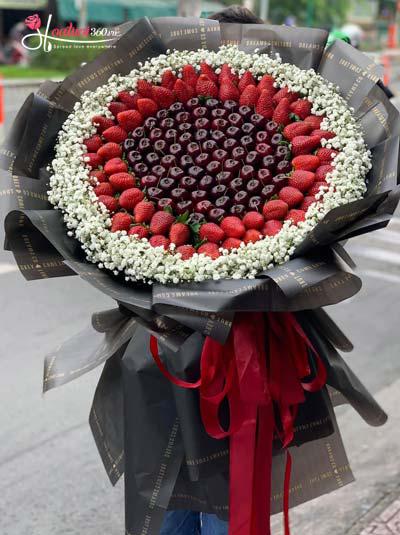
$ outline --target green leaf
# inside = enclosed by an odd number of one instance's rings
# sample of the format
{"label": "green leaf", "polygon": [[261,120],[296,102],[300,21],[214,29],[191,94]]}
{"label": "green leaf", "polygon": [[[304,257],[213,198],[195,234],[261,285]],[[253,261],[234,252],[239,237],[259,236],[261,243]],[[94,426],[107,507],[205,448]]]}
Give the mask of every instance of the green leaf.
{"label": "green leaf", "polygon": [[180,215],[176,218],[176,222],[178,222],[182,223],[187,224],[189,217],[189,213],[187,210],[185,213]]}
{"label": "green leaf", "polygon": [[297,115],[293,113],[292,113],[289,115],[292,120],[296,122],[301,122],[301,118]]}
{"label": "green leaf", "polygon": [[165,206],[163,210],[164,211],[169,212],[167,213],[173,214],[173,210],[172,210],[171,206]]}

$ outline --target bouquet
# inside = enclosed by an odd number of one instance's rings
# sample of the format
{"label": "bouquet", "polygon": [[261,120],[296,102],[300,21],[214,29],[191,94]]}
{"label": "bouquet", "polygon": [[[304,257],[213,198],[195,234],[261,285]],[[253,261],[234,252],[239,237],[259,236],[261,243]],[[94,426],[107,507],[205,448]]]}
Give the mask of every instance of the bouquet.
{"label": "bouquet", "polygon": [[117,44],[58,84],[47,82],[26,101],[2,150],[3,183],[8,193],[0,199],[5,217],[6,243],[27,280],[76,274],[117,301],[118,308],[94,315],[91,325],[45,360],[44,391],[67,382],[105,362],[90,416],[91,429],[112,484],[125,472],[127,533],[157,534],[166,508],[180,508],[212,512],[229,519],[230,535],[269,534],[269,515],[283,509],[286,534],[289,530],[288,509],[352,481],[332,406],[348,402],[372,425],[383,425],[386,416],[336,350],[351,351],[352,344],[321,308],[352,296],[360,289],[361,281],[350,269],[355,266],[340,241],[387,225],[398,201],[398,114],[377,85],[381,68],[345,43],[335,43],[325,51],[326,31],[258,25],[225,24],[199,19],[162,18],[122,26]]}

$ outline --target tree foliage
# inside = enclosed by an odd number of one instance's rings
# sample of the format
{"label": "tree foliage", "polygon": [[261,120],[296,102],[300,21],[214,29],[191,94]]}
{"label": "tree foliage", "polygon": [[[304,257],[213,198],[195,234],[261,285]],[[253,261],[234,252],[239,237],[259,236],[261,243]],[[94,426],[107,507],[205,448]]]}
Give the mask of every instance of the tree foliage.
{"label": "tree foliage", "polygon": [[345,21],[348,10],[351,5],[350,0],[270,0],[269,18],[274,23],[281,24],[285,21],[286,17],[291,16],[295,17],[297,25],[311,25],[315,27],[329,28],[341,24]]}

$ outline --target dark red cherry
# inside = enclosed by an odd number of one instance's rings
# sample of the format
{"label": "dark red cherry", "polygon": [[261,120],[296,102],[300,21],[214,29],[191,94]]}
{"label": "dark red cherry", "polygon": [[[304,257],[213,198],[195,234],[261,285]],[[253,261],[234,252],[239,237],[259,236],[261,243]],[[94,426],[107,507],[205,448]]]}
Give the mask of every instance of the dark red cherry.
{"label": "dark red cherry", "polygon": [[[200,100],[197,98],[191,98],[190,100],[186,102],[186,107],[188,111],[192,111],[200,105]],[[183,109],[183,106],[182,107]]]}
{"label": "dark red cherry", "polygon": [[195,164],[194,163],[193,158],[188,154],[184,154],[179,160],[179,165],[182,169],[186,170]]}
{"label": "dark red cherry", "polygon": [[170,145],[176,143],[177,139],[179,136],[178,131],[175,129],[168,129],[164,134],[164,140]]}
{"label": "dark red cherry", "polygon": [[283,140],[283,138],[282,134],[278,133],[275,133],[271,138],[270,143],[273,147],[277,147]]}
{"label": "dark red cherry", "polygon": [[199,189],[201,189],[207,191],[211,189],[215,184],[216,186],[216,178],[211,176],[212,175],[204,175],[199,182]]}
{"label": "dark red cherry", "polygon": [[246,182],[254,178],[255,174],[255,170],[253,166],[245,164],[240,171],[240,177]]}
{"label": "dark red cherry", "polygon": [[190,115],[189,113],[185,111],[181,111],[176,114],[176,118],[175,116],[177,122],[180,123],[190,122]]}
{"label": "dark red cherry", "polygon": [[136,163],[133,167],[134,174],[138,177],[142,177],[145,175],[149,174],[149,169],[147,165],[143,163]]}
{"label": "dark red cherry", "polygon": [[193,158],[200,154],[201,152],[199,144],[196,142],[192,142],[188,144],[187,149],[187,153]]}
{"label": "dark red cherry", "polygon": [[218,146],[216,142],[213,140],[207,140],[202,143],[202,150],[207,153],[212,153],[212,151],[217,150]]}
{"label": "dark red cherry", "polygon": [[173,118],[168,117],[164,119],[159,123],[160,128],[164,129],[162,130],[167,130],[175,127],[175,122]]}
{"label": "dark red cherry", "polygon": [[227,110],[223,108],[216,108],[211,111],[211,118],[214,119],[225,119],[227,118],[229,114],[228,110]]}
{"label": "dark red cherry", "polygon": [[164,191],[159,188],[155,187],[151,187],[147,189],[147,194],[150,200],[158,200],[162,198],[165,193]]}
{"label": "dark red cherry", "polygon": [[218,174],[222,169],[222,163],[218,161],[214,160],[212,160],[207,164],[206,169],[207,174],[216,176],[214,175]]}
{"label": "dark red cherry", "polygon": [[150,152],[145,156],[145,160],[147,164],[151,167],[152,167],[159,164],[160,160],[160,159],[159,155],[155,152]]}
{"label": "dark red cherry", "polygon": [[194,135],[194,137],[195,141],[199,142],[203,142],[208,138],[208,134],[207,130],[203,129],[199,129],[201,130],[196,131]]}
{"label": "dark red cherry", "polygon": [[216,109],[219,105],[219,101],[216,99],[208,98],[205,103],[205,107],[210,110],[212,110]]}
{"label": "dark red cherry", "polygon": [[226,138],[226,134],[223,131],[219,130],[213,130],[211,133],[211,138],[220,146],[222,146],[223,143]]}
{"label": "dark red cherry", "polygon": [[207,117],[208,115],[208,111],[206,107],[200,106],[196,108],[195,108],[192,113],[193,117],[196,119],[203,117]]}
{"label": "dark red cherry", "polygon": [[178,125],[178,132],[181,133],[189,132],[192,128],[192,124],[190,123],[182,123]]}
{"label": "dark red cherry", "polygon": [[284,159],[289,160],[291,152],[288,146],[286,145],[280,145],[276,148],[275,155],[278,161],[280,161]]}
{"label": "dark red cherry", "polygon": [[274,150],[272,146],[266,143],[258,143],[255,148],[256,152],[262,157],[266,156],[271,155],[274,153]]}
{"label": "dark red cherry", "polygon": [[180,181],[180,185],[181,187],[190,191],[192,191],[196,189],[197,187],[197,180],[191,176],[183,176]]}
{"label": "dark red cherry", "polygon": [[256,141],[256,143],[261,143],[268,142],[269,138],[269,136],[267,132],[265,131],[260,131],[258,132],[257,132],[255,137]]}
{"label": "dark red cherry", "polygon": [[150,140],[149,138],[143,138],[139,140],[138,147],[138,151],[141,153],[151,152],[153,144],[155,142],[157,138],[151,141]]}
{"label": "dark red cherry", "polygon": [[158,183],[159,179],[157,176],[153,175],[146,175],[142,177],[140,181],[141,186],[144,190],[146,188],[155,187]]}
{"label": "dark red cherry", "polygon": [[220,197],[215,200],[215,206],[216,208],[220,208],[226,210],[228,210],[232,204],[232,203],[231,199],[227,196],[226,195]]}
{"label": "dark red cherry", "polygon": [[230,113],[236,112],[238,109],[238,104],[236,101],[232,100],[228,100],[223,103],[224,110],[225,109]]}
{"label": "dark red cherry", "polygon": [[209,210],[213,208],[213,204],[208,200],[202,200],[195,205],[195,208],[197,212],[204,215],[208,213]]}
{"label": "dark red cherry", "polygon": [[230,188],[236,192],[242,190],[244,187],[244,182],[242,178],[238,177],[232,180],[230,184]]}
{"label": "dark red cherry", "polygon": [[292,169],[292,163],[287,160],[283,160],[277,163],[276,170],[279,174],[284,173],[282,174],[289,173]]}
{"label": "dark red cherry", "polygon": [[184,200],[187,200],[189,197],[189,192],[183,188],[179,187],[171,190],[170,195],[173,200],[177,202]]}
{"label": "dark red cherry", "polygon": [[174,201],[170,198],[162,198],[158,200],[157,205],[158,210],[163,210],[168,207],[172,209],[176,206],[175,205]]}
{"label": "dark red cherry", "polygon": [[239,128],[242,126],[243,122],[243,117],[238,113],[231,113],[228,117],[228,121],[230,124],[231,125],[236,127]]}
{"label": "dark red cherry", "polygon": [[[169,111],[174,115],[182,111],[184,111],[184,107],[183,103],[179,102],[174,102],[176,103],[171,104],[169,108]],[[192,100],[197,100],[197,104],[194,105],[198,105],[198,99],[194,99]]]}
{"label": "dark red cherry", "polygon": [[176,159],[173,155],[169,154],[162,157],[160,162],[163,167],[167,169],[175,165]]}
{"label": "dark red cherry", "polygon": [[124,152],[127,152],[134,149],[136,143],[134,139],[132,138],[128,138],[124,140],[123,144],[123,148]]}
{"label": "dark red cherry", "polygon": [[183,170],[180,168],[175,166],[170,169],[170,177],[176,180],[180,180],[185,174]]}
{"label": "dark red cherry", "polygon": [[255,179],[253,179],[248,181],[246,185],[246,189],[250,196],[252,196],[256,195],[261,192],[262,188],[262,184],[259,180]]}
{"label": "dark red cherry", "polygon": [[245,157],[247,153],[245,149],[241,146],[240,146],[233,149],[232,154],[232,158],[240,161],[245,158]]}
{"label": "dark red cherry", "polygon": [[193,139],[193,135],[189,132],[184,132],[186,133],[181,134],[178,139],[178,143],[179,143],[185,148],[191,143]]}
{"label": "dark red cherry", "polygon": [[207,219],[211,222],[217,223],[226,215],[226,211],[224,209],[218,208],[214,208],[210,209],[207,215]]}
{"label": "dark red cherry", "polygon": [[223,143],[222,148],[228,152],[230,152],[235,148],[239,146],[239,141],[233,138],[226,138]]}
{"label": "dark red cherry", "polygon": [[166,142],[162,139],[158,140],[154,143],[154,151],[160,154],[165,154],[167,150],[168,147]]}
{"label": "dark red cherry", "polygon": [[245,120],[249,119],[252,114],[253,114],[253,109],[248,106],[240,106],[238,110],[238,112]]}
{"label": "dark red cherry", "polygon": [[265,129],[270,135],[271,136],[278,132],[279,126],[275,121],[270,121],[266,123]]}
{"label": "dark red cherry", "polygon": [[156,116],[156,118],[160,121],[168,117],[168,110],[164,109],[160,109],[162,110],[157,111]]}
{"label": "dark red cherry", "polygon": [[220,118],[216,118],[218,119],[213,119],[211,123],[211,127],[212,129],[226,131],[229,125],[228,121],[226,119]]}
{"label": "dark red cherry", "polygon": [[173,143],[170,147],[170,154],[176,158],[178,158],[182,156],[184,151],[183,150],[182,146],[178,143]]}
{"label": "dark red cherry", "polygon": [[262,166],[267,169],[271,170],[271,171],[275,169],[276,163],[275,157],[271,155],[267,155],[269,156],[265,156],[262,161]]}
{"label": "dark red cherry", "polygon": [[276,187],[274,185],[270,184],[267,185],[262,188],[260,195],[264,200],[269,200],[277,191]]}
{"label": "dark red cherry", "polygon": [[210,192],[211,197],[212,199],[216,199],[222,196],[226,195],[227,191],[227,187],[225,185],[221,184],[218,184],[212,188]]}
{"label": "dark red cherry", "polygon": [[152,174],[153,174],[159,178],[163,177],[167,175],[167,171],[165,167],[161,165],[157,165],[151,168],[153,169],[151,170]]}
{"label": "dark red cherry", "polygon": [[189,223],[194,224],[201,224],[205,223],[205,217],[202,213],[196,212],[192,212],[189,218]]}
{"label": "dark red cherry", "polygon": [[157,123],[158,122],[156,117],[148,117],[144,122],[144,126],[147,130],[151,130],[156,127]]}
{"label": "dark red cherry", "polygon": [[153,143],[159,139],[162,139],[164,135],[162,130],[159,128],[153,128],[149,133],[149,138],[152,143]]}
{"label": "dark red cherry", "polygon": [[254,126],[258,128],[262,128],[265,126],[266,122],[266,120],[262,115],[255,113],[250,116],[250,121]]}
{"label": "dark red cherry", "polygon": [[228,186],[230,183],[233,177],[232,173],[228,171],[224,171],[219,173],[216,175],[216,180],[218,184],[222,184],[226,186]]}
{"label": "dark red cherry", "polygon": [[177,215],[182,215],[193,210],[193,202],[190,200],[186,200],[184,201],[178,202],[176,205],[175,211]]}
{"label": "dark red cherry", "polygon": [[242,166],[241,162],[237,160],[230,158],[224,161],[224,170],[232,173],[236,175],[238,173]]}
{"label": "dark red cherry", "polygon": [[204,190],[195,190],[191,192],[191,199],[195,204],[201,201],[207,200],[208,193]]}
{"label": "dark red cherry", "polygon": [[249,210],[252,211],[252,210],[256,211],[260,211],[262,207],[263,203],[263,199],[259,196],[254,196],[250,198],[248,205]]}
{"label": "dark red cherry", "polygon": [[288,178],[286,175],[282,174],[278,174],[272,178],[272,184],[276,186],[278,189],[279,190],[288,185]]}
{"label": "dark red cherry", "polygon": [[254,149],[255,145],[255,142],[253,137],[247,135],[240,138],[240,142],[243,148],[244,147],[246,151],[247,152],[248,152]]}
{"label": "dark red cherry", "polygon": [[199,130],[200,129],[206,129],[206,130],[210,129],[211,125],[211,124],[210,120],[206,117],[197,118],[194,124],[195,129]]}
{"label": "dark red cherry", "polygon": [[127,160],[130,166],[134,165],[134,164],[142,161],[142,153],[136,150],[131,150],[133,151],[128,152],[127,156]]}
{"label": "dark red cherry", "polygon": [[248,123],[244,123],[241,128],[243,134],[247,135],[251,135],[253,134],[255,130],[255,126],[251,123],[246,122]]}
{"label": "dark red cherry", "polygon": [[229,209],[230,214],[234,215],[238,217],[243,217],[245,214],[247,210],[245,205],[241,204],[235,204],[231,206],[230,211]]}
{"label": "dark red cherry", "polygon": [[241,129],[236,126],[229,126],[226,131],[226,135],[230,138],[234,138],[237,139],[241,136]]}
{"label": "dark red cherry", "polygon": [[132,135],[132,139],[133,139],[136,141],[140,140],[141,138],[145,137],[145,131],[143,127],[138,127],[134,129],[131,135]]}
{"label": "dark red cherry", "polygon": [[257,177],[263,184],[267,184],[271,182],[272,178],[272,173],[270,169],[262,168],[257,171]]}
{"label": "dark red cherry", "polygon": [[188,174],[193,177],[197,180],[199,181],[201,177],[205,174],[203,169],[195,164],[188,169]]}
{"label": "dark red cherry", "polygon": [[228,156],[228,152],[222,149],[216,149],[212,154],[213,159],[216,161],[221,162],[221,163],[225,161]]}
{"label": "dark red cherry", "polygon": [[199,166],[204,168],[211,160],[211,155],[206,153],[201,153],[196,156],[194,162],[195,160],[195,164]]}
{"label": "dark red cherry", "polygon": [[256,151],[251,151],[246,155],[245,160],[245,162],[246,164],[255,166],[260,160],[261,158],[258,152]]}
{"label": "dark red cherry", "polygon": [[249,198],[249,194],[245,191],[243,190],[238,192],[234,195],[233,200],[235,204],[243,205],[247,205]]}

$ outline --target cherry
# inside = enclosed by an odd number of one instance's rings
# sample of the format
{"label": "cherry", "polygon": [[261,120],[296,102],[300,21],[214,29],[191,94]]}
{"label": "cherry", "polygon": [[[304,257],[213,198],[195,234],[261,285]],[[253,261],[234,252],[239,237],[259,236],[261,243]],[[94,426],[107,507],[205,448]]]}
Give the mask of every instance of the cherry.
{"label": "cherry", "polygon": [[182,156],[183,154],[183,150],[182,146],[178,143],[173,143],[170,147],[170,154],[175,157],[178,158]]}
{"label": "cherry", "polygon": [[127,155],[127,160],[129,164],[129,165],[133,166],[134,164],[139,162],[142,161],[142,156],[140,152],[135,150],[131,150]]}
{"label": "cherry", "polygon": [[[197,98],[192,98],[186,103],[186,107],[188,111],[194,111],[200,104],[200,100]],[[174,104],[169,108],[171,109]],[[175,104],[177,104],[176,102]],[[179,111],[181,111],[180,109]],[[182,107],[183,109],[183,106]]]}
{"label": "cherry", "polygon": [[196,189],[197,187],[197,183],[196,179],[190,176],[183,176],[180,181],[180,185],[181,187],[190,191],[192,191]]}
{"label": "cherry", "polygon": [[209,119],[205,117],[201,117],[195,121],[194,125],[197,130],[200,129],[208,129],[213,126]]}
{"label": "cherry", "polygon": [[272,171],[273,170],[275,169],[276,163],[275,157],[271,155],[268,155],[263,158],[262,163],[263,167]]}
{"label": "cherry", "polygon": [[132,132],[132,140],[133,138],[136,142],[145,136],[145,131],[143,127],[136,127]]}
{"label": "cherry", "polygon": [[247,135],[242,137],[241,137],[240,141],[241,145],[245,148],[246,152],[253,150],[255,146],[255,144],[254,140],[252,136]]}
{"label": "cherry", "polygon": [[205,217],[202,213],[196,212],[194,212],[190,214],[189,221],[192,224],[201,224],[205,222]]}
{"label": "cherry", "polygon": [[243,134],[244,133],[246,135],[252,135],[256,127],[251,123],[244,123],[241,128]]}
{"label": "cherry", "polygon": [[246,164],[247,165],[244,165],[240,171],[240,176],[244,181],[248,181],[252,179],[254,177],[255,173],[254,167]]}
{"label": "cherry", "polygon": [[255,179],[252,179],[247,183],[246,188],[250,196],[251,195],[255,195],[261,192],[262,188],[262,184],[259,180]]}
{"label": "cherry", "polygon": [[250,121],[255,127],[259,128],[259,129],[264,127],[266,122],[265,118],[262,115],[255,113],[250,116]]}
{"label": "cherry", "polygon": [[164,177],[167,173],[167,171],[165,167],[161,165],[157,165],[152,168],[152,173],[159,178]]}
{"label": "cherry", "polygon": [[149,117],[144,121],[144,125],[147,130],[151,130],[156,127],[158,121],[157,120],[155,117]]}
{"label": "cherry", "polygon": [[228,117],[228,121],[231,125],[236,127],[239,128],[242,126],[243,122],[243,120],[242,116],[238,113],[231,113]]}
{"label": "cherry", "polygon": [[230,100],[228,100],[223,103],[223,105],[224,109],[228,110],[231,113],[236,112],[238,109],[238,104],[236,101]]}
{"label": "cherry", "polygon": [[182,133],[189,132],[192,128],[192,124],[190,123],[182,123],[178,125],[178,132]]}
{"label": "cherry", "polygon": [[236,192],[242,190],[244,186],[244,182],[242,178],[238,177],[234,179],[233,179],[230,184],[230,188]]}
{"label": "cherry", "polygon": [[255,166],[260,160],[260,154],[256,151],[251,151],[246,155],[245,159],[245,162],[246,164]]}
{"label": "cherry", "polygon": [[228,117],[229,113],[227,109],[220,108],[216,108],[211,111],[211,115],[212,119],[225,119]]}
{"label": "cherry", "polygon": [[[179,112],[184,111],[184,107],[183,103],[179,102],[176,102],[170,105],[169,110],[172,114],[176,114]],[[197,104],[198,103],[198,99],[194,99],[192,100],[197,100]]]}
{"label": "cherry", "polygon": [[262,157],[266,156],[271,155],[274,153],[274,150],[272,146],[267,144],[268,143],[258,143],[255,148],[256,152]]}
{"label": "cherry", "polygon": [[196,108],[195,108],[192,113],[193,117],[196,119],[203,117],[207,117],[208,115],[208,111],[206,107],[201,106]]}
{"label": "cherry", "polygon": [[221,172],[216,175],[216,179],[218,184],[222,184],[226,186],[228,186],[230,183],[232,179],[232,173],[228,171],[225,171]]}
{"label": "cherry", "polygon": [[131,138],[128,138],[124,140],[123,144],[123,148],[124,152],[126,152],[132,150],[135,146],[135,140]]}
{"label": "cherry", "polygon": [[196,165],[192,165],[188,170],[188,174],[198,180],[204,175],[204,170],[200,167]]}
{"label": "cherry", "polygon": [[206,214],[210,211],[209,210],[213,208],[213,204],[208,200],[202,200],[196,204],[196,211],[201,214]]}
{"label": "cherry", "polygon": [[216,141],[212,140],[206,140],[208,141],[204,141],[202,145],[202,150],[205,152],[212,152],[212,151],[217,149],[218,147]]}
{"label": "cherry", "polygon": [[178,137],[178,133],[176,129],[168,129],[164,134],[164,140],[170,145],[175,143]]}
{"label": "cherry", "polygon": [[278,133],[275,133],[271,138],[270,143],[273,147],[277,147],[283,140],[283,138],[282,134]]}
{"label": "cherry", "polygon": [[227,136],[228,136],[231,138],[235,138],[235,139],[239,138],[241,134],[241,130],[239,127],[235,126],[229,126],[226,131]]}
{"label": "cherry", "polygon": [[261,181],[264,184],[268,184],[272,179],[272,173],[270,169],[264,168],[262,168],[257,171],[257,179]]}
{"label": "cherry", "polygon": [[289,173],[292,169],[292,163],[287,160],[283,160],[277,163],[276,169],[278,173]]}
{"label": "cherry", "polygon": [[167,144],[164,140],[160,139],[161,140],[157,140],[154,144],[154,148],[155,152],[162,154],[166,154],[165,153],[167,150]]}
{"label": "cherry", "polygon": [[193,202],[190,200],[185,200],[178,203],[177,203],[175,210],[176,214],[181,215],[187,213],[185,212],[190,212],[193,208]]}
{"label": "cherry", "polygon": [[225,171],[229,171],[236,174],[238,173],[241,167],[241,163],[237,160],[231,158],[224,161],[224,169]]}
{"label": "cherry", "polygon": [[213,130],[211,133],[211,137],[215,142],[216,140],[217,144],[221,146],[226,138],[226,134],[220,130]]}
{"label": "cherry", "polygon": [[239,106],[238,112],[242,117],[246,119],[250,117],[252,114],[252,109],[248,106],[243,105],[245,106]]}
{"label": "cherry", "polygon": [[286,175],[282,174],[278,174],[272,178],[272,184],[276,186],[278,190],[282,189],[283,187],[287,186],[288,182],[288,178]]}
{"label": "cherry", "polygon": [[264,186],[260,193],[261,197],[265,200],[269,200],[276,192],[277,191],[275,186],[271,184]]}
{"label": "cherry", "polygon": [[179,165],[182,169],[186,170],[193,166],[194,162],[192,157],[188,154],[184,154],[179,160]]}
{"label": "cherry", "polygon": [[226,211],[224,209],[218,208],[213,208],[209,210],[208,215],[208,221],[213,222],[217,223],[226,215]]}
{"label": "cherry", "polygon": [[151,201],[152,200],[157,200],[161,199],[164,193],[164,191],[159,188],[155,187],[151,187],[147,190],[147,194]]}
{"label": "cherry", "polygon": [[169,154],[162,157],[160,162],[163,167],[167,169],[168,169],[174,165],[175,165],[176,159],[173,155]]}
{"label": "cherry", "polygon": [[[149,138],[143,138],[139,140],[138,147],[139,152],[143,153],[151,151],[153,143]],[[153,140],[156,141],[156,140],[157,139]]]}
{"label": "cherry", "polygon": [[207,191],[213,186],[216,185],[216,179],[213,177],[209,175],[204,175],[199,182],[199,189],[201,189]]}
{"label": "cherry", "polygon": [[217,199],[219,197],[226,195],[227,191],[227,187],[226,186],[222,184],[218,184],[211,189],[210,194],[213,199]]}
{"label": "cherry", "polygon": [[175,122],[173,118],[167,117],[160,122],[159,127],[164,130],[167,130],[175,127]]}
{"label": "cherry", "polygon": [[207,174],[214,175],[218,174],[222,169],[222,165],[221,162],[214,160],[212,160],[207,164],[206,169]]}
{"label": "cherry", "polygon": [[226,195],[220,197],[215,200],[215,207],[218,208],[226,210],[228,210],[230,207],[232,203],[231,199],[227,196]]}
{"label": "cherry", "polygon": [[286,145],[279,145],[276,149],[275,155],[278,161],[280,161],[283,159],[287,159],[287,161],[290,157],[290,150],[288,146]]}
{"label": "cherry", "polygon": [[219,100],[210,98],[206,100],[205,105],[207,109],[212,110],[216,109],[219,105]]}
{"label": "cherry", "polygon": [[175,204],[171,198],[162,198],[158,200],[157,205],[158,210],[163,210],[168,207],[172,209],[175,207]]}
{"label": "cherry", "polygon": [[265,131],[260,131],[256,133],[255,140],[256,138],[256,143],[263,143],[268,141],[269,140],[269,136],[267,132]]}
{"label": "cherry", "polygon": [[159,179],[157,176],[153,175],[146,175],[142,177],[140,181],[141,187],[144,189],[152,187],[155,187],[158,183]]}
{"label": "cherry", "polygon": [[250,198],[248,205],[249,210],[260,211],[261,208],[263,204],[263,201],[261,197],[259,196],[254,196]]}
{"label": "cherry", "polygon": [[231,138],[226,138],[228,139],[225,139],[222,146],[224,150],[228,151],[226,152],[231,152],[234,148],[239,146],[239,142],[235,139]]}
{"label": "cherry", "polygon": [[227,120],[225,119],[219,118],[217,119],[213,119],[211,123],[211,128],[216,130],[220,130],[224,131],[227,130],[229,124]]}
{"label": "cherry", "polygon": [[159,164],[160,160],[160,159],[159,155],[155,152],[150,152],[145,156],[145,160],[151,167],[156,165]]}
{"label": "cherry", "polygon": [[196,142],[192,142],[187,145],[187,154],[191,156],[193,158],[200,154],[201,152],[199,144]]}
{"label": "cherry", "polygon": [[178,139],[178,143],[182,145],[182,147],[184,147],[186,148],[191,141],[192,143],[193,136],[190,132],[186,132],[182,134],[181,134]]}
{"label": "cherry", "polygon": [[185,111],[180,111],[182,112],[177,113],[175,118],[178,123],[181,123],[190,122],[190,115],[189,113]]}
{"label": "cherry", "polygon": [[242,205],[246,205],[247,204],[249,199],[249,194],[245,191],[243,190],[236,193],[233,198],[234,204]]}
{"label": "cherry", "polygon": [[162,109],[158,111],[157,110],[156,117],[159,121],[165,119],[167,116],[168,118],[168,110],[164,109]]}
{"label": "cherry", "polygon": [[228,156],[228,152],[222,149],[217,149],[212,153],[212,157],[213,157],[215,161],[223,163]]}
{"label": "cherry", "polygon": [[279,126],[275,121],[268,121],[265,127],[265,129],[270,135],[271,136],[278,132]]}
{"label": "cherry", "polygon": [[159,128],[153,128],[149,133],[149,139],[152,143],[152,144],[159,139],[162,139],[164,134],[163,135],[163,131]]}
{"label": "cherry", "polygon": [[191,198],[194,203],[195,203],[206,200],[208,195],[207,191],[203,190],[195,190],[191,192]]}
{"label": "cherry", "polygon": [[243,217],[245,214],[247,210],[246,211],[246,206],[242,204],[235,204],[230,208],[229,212],[233,215],[240,217]]}
{"label": "cherry", "polygon": [[173,200],[178,202],[183,200],[187,200],[189,197],[189,192],[184,189],[185,188],[178,187],[171,190],[170,195]]}
{"label": "cherry", "polygon": [[238,160],[242,160],[246,155],[247,154],[245,149],[241,146],[234,148],[232,152],[232,158]]}
{"label": "cherry", "polygon": [[143,163],[136,163],[133,167],[134,174],[139,177],[149,174],[149,169],[147,165]]}
{"label": "cherry", "polygon": [[208,138],[208,134],[207,130],[203,129],[199,129],[201,130],[196,131],[194,137],[195,141],[199,142],[203,142]]}
{"label": "cherry", "polygon": [[159,183],[159,188],[160,188],[165,191],[168,192],[172,190],[175,184],[175,182],[172,178],[166,177],[163,178],[162,177]]}
{"label": "cherry", "polygon": [[209,154],[205,153],[201,153],[195,157],[195,164],[201,167],[205,167],[211,160],[211,156]]}
{"label": "cherry", "polygon": [[170,169],[170,174],[171,178],[178,180],[182,178],[185,174],[183,170],[180,168],[176,166],[175,166]]}

